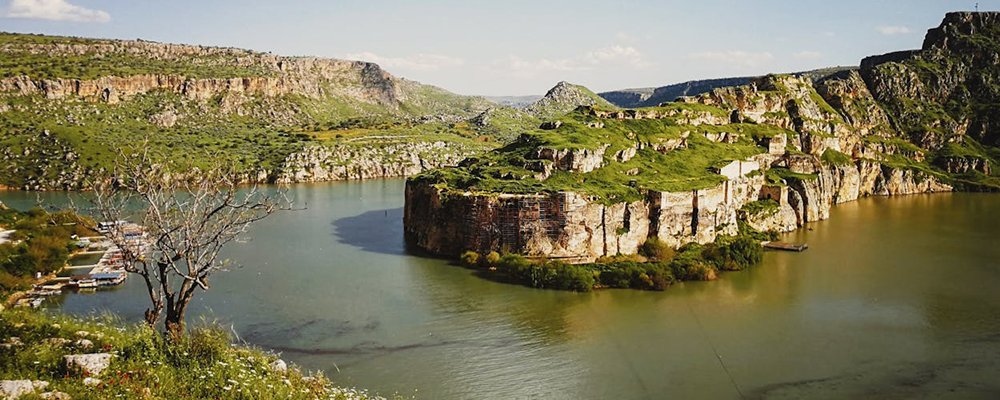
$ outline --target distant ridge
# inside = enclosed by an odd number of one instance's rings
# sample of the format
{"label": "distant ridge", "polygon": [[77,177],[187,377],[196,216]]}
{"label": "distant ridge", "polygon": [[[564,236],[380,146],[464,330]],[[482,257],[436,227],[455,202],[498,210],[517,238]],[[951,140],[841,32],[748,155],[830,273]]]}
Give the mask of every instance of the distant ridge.
{"label": "distant ridge", "polygon": [[[649,107],[663,103],[673,101],[682,96],[694,96],[708,92],[716,88],[738,86],[749,84],[754,79],[759,77],[747,76],[741,77],[721,78],[689,81],[660,87],[638,88],[624,89],[599,93],[599,96],[620,107],[626,108]],[[792,73],[791,75],[817,80],[844,71],[858,69],[854,67],[832,67],[808,71]]]}

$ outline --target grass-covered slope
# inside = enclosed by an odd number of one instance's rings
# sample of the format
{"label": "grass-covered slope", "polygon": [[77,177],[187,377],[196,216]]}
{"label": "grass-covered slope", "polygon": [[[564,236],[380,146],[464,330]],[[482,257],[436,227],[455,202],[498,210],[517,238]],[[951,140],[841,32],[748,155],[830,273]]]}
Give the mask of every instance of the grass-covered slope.
{"label": "grass-covered slope", "polygon": [[[144,325],[127,326],[121,322],[110,318],[84,319],[20,309],[0,311],[0,380],[27,380],[47,382],[46,386],[19,398],[24,399],[54,398],[91,399],[338,399],[373,399],[381,397],[359,390],[334,386],[323,374],[310,374],[293,366],[283,369],[276,366],[277,356],[255,348],[231,344],[233,338],[222,328],[208,326],[194,329],[180,341],[168,340]],[[113,355],[106,369],[95,375],[67,368],[63,355],[106,353]],[[56,392],[70,397],[53,397]]]}
{"label": "grass-covered slope", "polygon": [[[238,49],[127,41],[0,33],[0,186],[37,189],[79,188],[84,178],[111,165],[118,149],[144,145],[165,157],[203,168],[227,161],[243,166],[251,176],[278,174],[285,158],[309,145],[369,146],[373,141],[382,144],[419,141],[457,143],[463,148],[489,148],[511,139],[520,130],[539,125],[537,120],[519,111],[491,104],[483,98],[457,95],[442,89],[391,76],[374,64],[352,61],[280,56]],[[493,114],[505,116],[484,121],[475,118],[492,109]],[[363,133],[379,139],[366,142],[357,138]]]}
{"label": "grass-covered slope", "polygon": [[544,120],[555,118],[559,117],[568,113],[580,106],[594,106],[607,109],[616,108],[615,106],[586,87],[562,81],[552,88],[540,99],[536,101],[525,109],[526,112]]}
{"label": "grass-covered slope", "polygon": [[[523,134],[516,142],[465,162],[461,167],[431,171],[415,178],[456,190],[498,193],[526,193],[572,191],[597,197],[603,202],[620,202],[640,199],[643,190],[680,191],[712,187],[726,179],[713,170],[727,161],[740,160],[766,151],[757,145],[757,140],[787,131],[771,125],[743,124],[692,124],[693,120],[703,119],[726,121],[727,112],[719,108],[697,104],[673,103],[665,106],[635,110],[639,113],[657,114],[658,118],[638,119],[620,119],[600,115],[616,111],[584,106],[558,120],[558,127],[554,129],[537,129]],[[556,153],[594,154],[601,166],[588,172],[554,167],[553,161],[539,154],[550,150]],[[711,139],[727,134],[736,139],[730,144]],[[546,169],[552,173],[545,176]]]}

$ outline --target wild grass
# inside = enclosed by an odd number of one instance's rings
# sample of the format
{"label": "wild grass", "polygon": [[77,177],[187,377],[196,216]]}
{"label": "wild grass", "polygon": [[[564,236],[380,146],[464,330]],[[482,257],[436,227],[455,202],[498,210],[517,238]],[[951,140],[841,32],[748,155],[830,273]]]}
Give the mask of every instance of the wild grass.
{"label": "wild grass", "polygon": [[[252,347],[233,344],[228,331],[208,323],[193,329],[181,340],[168,340],[144,325],[126,325],[111,317],[82,319],[39,311],[18,309],[0,312],[0,341],[22,343],[0,347],[0,379],[25,379],[46,381],[50,384],[46,390],[68,393],[73,399],[145,398],[180,399],[372,399],[381,397],[359,390],[336,387],[321,373],[309,374],[293,366],[281,372],[270,365],[279,358],[275,355]],[[85,374],[65,369],[63,355],[101,352],[113,354],[109,368],[96,377],[101,383],[91,386],[83,384]]]}

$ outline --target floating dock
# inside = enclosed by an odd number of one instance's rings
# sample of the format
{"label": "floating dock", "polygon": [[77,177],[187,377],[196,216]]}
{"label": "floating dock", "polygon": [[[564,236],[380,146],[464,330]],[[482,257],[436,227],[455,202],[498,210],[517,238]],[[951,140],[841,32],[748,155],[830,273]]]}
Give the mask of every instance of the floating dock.
{"label": "floating dock", "polygon": [[791,243],[785,242],[774,241],[762,244],[765,248],[769,249],[785,251],[802,252],[808,248],[808,244],[804,243]]}

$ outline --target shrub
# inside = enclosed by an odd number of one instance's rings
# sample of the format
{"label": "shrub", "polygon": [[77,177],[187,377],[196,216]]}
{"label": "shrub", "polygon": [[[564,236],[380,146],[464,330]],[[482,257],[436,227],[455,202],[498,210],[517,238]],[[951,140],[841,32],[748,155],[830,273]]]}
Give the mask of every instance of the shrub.
{"label": "shrub", "polygon": [[717,269],[731,271],[740,271],[760,262],[763,257],[763,248],[755,238],[743,235],[734,237],[719,237],[714,244],[709,246],[704,250],[703,255],[706,261],[711,262]]}
{"label": "shrub", "polygon": [[554,281],[551,283],[553,288],[557,289],[584,292],[591,291],[595,284],[595,280],[594,273],[588,268],[578,265],[571,265],[560,263],[556,263],[548,268],[555,268],[557,272]]}
{"label": "shrub", "polygon": [[675,258],[670,262],[669,267],[676,278],[682,280],[714,280],[717,276],[717,272],[714,266],[706,262],[703,257],[705,247],[694,243],[685,245],[681,248]]}
{"label": "shrub", "polygon": [[656,236],[647,238],[647,239],[639,249],[640,254],[652,260],[663,262],[669,262],[675,255],[675,250]]}
{"label": "shrub", "polygon": [[486,268],[496,268],[502,256],[496,251],[492,251],[486,255],[484,260]]}
{"label": "shrub", "polygon": [[499,258],[497,265],[497,272],[504,276],[507,280],[523,284],[536,288],[544,288],[579,291],[591,291],[595,283],[594,276],[590,269],[577,265],[570,265],[559,261],[533,262],[519,255],[507,254]]}
{"label": "shrub", "polygon": [[477,252],[469,250],[461,254],[460,258],[460,262],[464,267],[471,268],[475,268],[479,266],[480,256]]}
{"label": "shrub", "polygon": [[652,263],[618,262],[606,264],[595,264],[594,268],[599,271],[598,281],[605,286],[615,288],[630,288],[644,290],[664,290],[676,280],[668,264],[658,262]]}
{"label": "shrub", "polygon": [[619,254],[612,256],[603,256],[598,258],[595,263],[598,264],[607,264],[628,262],[635,263],[644,263],[648,261],[648,259],[642,255],[638,254],[627,254],[625,255]]}

